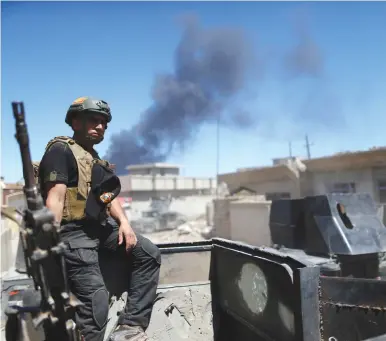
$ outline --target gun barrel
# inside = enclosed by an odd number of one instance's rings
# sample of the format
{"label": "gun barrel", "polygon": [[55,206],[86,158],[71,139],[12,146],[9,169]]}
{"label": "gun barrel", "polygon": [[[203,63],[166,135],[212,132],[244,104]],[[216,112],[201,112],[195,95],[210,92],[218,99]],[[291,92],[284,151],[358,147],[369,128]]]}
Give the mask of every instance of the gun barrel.
{"label": "gun barrel", "polygon": [[[67,324],[72,321],[68,314],[72,314],[81,303],[76,300],[69,299],[70,295],[63,253],[65,248],[60,239],[53,213],[44,205],[43,200],[35,180],[29,145],[29,139],[23,102],[12,102],[12,109],[16,124],[16,132],[15,137],[20,147],[25,185],[23,190],[27,200],[27,207],[22,214],[24,223],[21,229],[22,243],[28,275],[32,277],[36,288],[41,295],[40,311],[35,321],[44,322],[43,327],[48,341],[58,340],[63,341],[79,341],[80,334],[69,335]],[[16,335],[20,331],[16,330],[10,333]],[[15,313],[19,314],[21,310],[17,309]],[[23,307],[30,311],[30,307]],[[12,334],[12,339],[17,337]],[[23,293],[23,300],[26,298]]]}
{"label": "gun barrel", "polygon": [[27,126],[25,121],[24,102],[12,102],[13,113],[16,121],[16,134],[15,136],[17,140],[19,145],[22,158],[23,171],[23,175],[25,180],[25,189],[31,189],[35,186],[35,182],[32,163],[31,162],[31,155],[29,145],[29,140]]}
{"label": "gun barrel", "polygon": [[13,115],[15,119],[16,131],[15,137],[18,142],[21,154],[22,162],[23,173],[23,177],[25,182],[24,188],[24,192],[26,196],[28,208],[34,211],[41,209],[44,205],[42,199],[38,194],[38,190],[35,181],[34,174],[29,145],[29,139],[27,125],[25,119],[24,102],[12,102]]}

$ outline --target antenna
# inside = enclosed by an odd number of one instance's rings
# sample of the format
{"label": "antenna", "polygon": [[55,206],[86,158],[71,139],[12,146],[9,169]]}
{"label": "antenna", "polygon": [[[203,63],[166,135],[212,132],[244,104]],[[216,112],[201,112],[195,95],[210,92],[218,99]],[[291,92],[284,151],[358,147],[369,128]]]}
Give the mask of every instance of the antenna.
{"label": "antenna", "polygon": [[311,155],[310,146],[314,145],[313,143],[309,143],[308,135],[306,133],[305,138],[306,143],[305,146],[307,151],[307,155],[308,159],[311,159]]}
{"label": "antenna", "polygon": [[289,155],[292,160],[292,143],[293,142],[289,141]]}

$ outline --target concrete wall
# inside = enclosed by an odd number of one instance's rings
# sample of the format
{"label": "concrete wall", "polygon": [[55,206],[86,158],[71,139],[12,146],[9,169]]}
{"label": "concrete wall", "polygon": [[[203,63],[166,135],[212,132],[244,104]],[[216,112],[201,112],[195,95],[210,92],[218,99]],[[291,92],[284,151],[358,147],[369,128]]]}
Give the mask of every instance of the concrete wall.
{"label": "concrete wall", "polygon": [[209,195],[215,192],[215,189],[211,190],[207,189],[205,190],[174,190],[152,191],[131,191],[121,192],[121,196],[126,197],[131,197],[133,202],[146,202],[155,197],[168,197],[169,195],[174,198],[194,196],[204,195]]}
{"label": "concrete wall", "polygon": [[259,194],[255,196],[233,196],[222,198],[213,199],[213,235],[217,237],[242,241],[249,243],[251,239],[248,235],[252,230],[260,229],[259,225],[265,226],[267,211],[268,208],[268,218],[270,202],[263,200]]}
{"label": "concrete wall", "polygon": [[[271,201],[263,201],[253,197],[247,198],[228,197],[214,200],[214,225],[213,236],[239,241],[258,246],[270,246],[272,241],[269,226],[269,222],[271,205]],[[386,227],[386,205],[378,205],[378,216]]]}
{"label": "concrete wall", "polygon": [[25,197],[23,192],[16,192],[7,196],[6,200],[5,205],[17,208],[21,210],[23,210],[26,206],[26,202]]}
{"label": "concrete wall", "polygon": [[264,195],[269,192],[286,192],[293,193],[295,188],[295,184],[291,180],[287,179],[283,180],[273,181],[262,183],[251,183],[244,185],[246,187],[255,191],[256,191],[257,194]]}
{"label": "concrete wall", "polygon": [[245,187],[252,190],[256,192],[257,195],[264,195],[264,196],[268,193],[284,193],[282,192],[290,193],[291,198],[295,198],[299,196],[300,190],[299,186],[299,182],[286,178],[287,179],[282,179],[274,181],[260,182],[242,182],[232,185],[228,185],[229,191],[234,191],[241,187]]}
{"label": "concrete wall", "polygon": [[1,236],[0,240],[1,246],[1,277],[11,269],[13,268],[15,264],[17,248],[19,239],[19,229],[17,224],[13,221],[7,218],[2,217],[1,222]]}
{"label": "concrete wall", "polygon": [[328,193],[332,190],[334,183],[355,183],[356,192],[369,193],[377,203],[379,200],[379,195],[378,182],[381,180],[386,180],[386,167],[369,167],[355,170],[325,171],[312,172],[310,171],[301,172],[299,180],[286,178],[286,179],[281,178],[276,180],[263,182],[257,178],[252,182],[243,182],[244,177],[240,173],[240,181],[228,184],[230,191],[234,190],[242,186],[247,187],[262,195],[268,193],[283,192],[287,192],[291,194],[291,198],[296,198],[311,195],[319,195]]}
{"label": "concrete wall", "polygon": [[269,222],[271,202],[269,201],[264,201],[262,202],[249,200],[244,200],[231,202],[229,206],[230,210],[231,239],[234,240],[244,242],[256,246],[271,246],[271,235],[269,227]]}
{"label": "concrete wall", "polygon": [[[329,193],[333,188],[334,184],[339,183],[355,183],[355,188],[357,193],[369,193],[376,202],[379,202],[378,181],[382,179],[386,179],[386,168],[369,168],[354,170],[337,171],[315,172],[306,172],[301,174],[300,181],[300,197],[310,195],[320,195]],[[278,181],[277,187],[282,186],[284,188],[282,181]],[[290,193],[296,193],[295,189]],[[273,189],[275,187],[270,184]],[[294,199],[297,196],[293,196]]]}
{"label": "concrete wall", "polygon": [[155,191],[170,190],[186,190],[199,189],[216,188],[216,180],[211,178],[182,177],[165,175],[165,176],[134,176],[126,176],[129,181],[130,188],[126,189],[132,191],[142,191],[151,190]]}
{"label": "concrete wall", "polygon": [[378,215],[380,219],[386,227],[386,204],[382,204],[384,205],[379,205],[378,208]]}
{"label": "concrete wall", "polygon": [[284,180],[273,181],[262,183],[252,183],[247,185],[246,187],[251,189],[255,191],[259,195],[265,195],[268,193],[290,193],[291,198],[298,197],[299,194],[298,183],[290,179],[282,179]]}
{"label": "concrete wall", "polygon": [[231,239],[231,229],[232,229],[230,217],[230,202],[240,200],[240,198],[234,197],[229,197],[225,198],[213,199],[214,211],[214,219],[213,236],[227,239]]}
{"label": "concrete wall", "polygon": [[178,168],[164,168],[148,167],[150,168],[140,169],[133,169],[129,170],[130,175],[173,175],[177,175],[177,177],[180,173],[180,169]]}
{"label": "concrete wall", "polygon": [[[382,181],[386,181],[386,167],[374,167],[372,170],[372,174],[374,182],[374,197],[376,201],[379,201],[380,197],[379,196],[379,182]],[[386,202],[381,203],[384,204],[386,204]]]}
{"label": "concrete wall", "polygon": [[173,200],[170,206],[170,210],[179,212],[184,215],[189,219],[194,219],[200,216],[204,216],[206,212],[206,208],[208,204],[212,202],[214,197],[209,195],[207,196],[195,196],[189,197]]}
{"label": "concrete wall", "polygon": [[368,193],[372,195],[374,194],[374,185],[371,168],[367,169],[350,171],[328,172],[318,172],[313,174],[312,185],[315,195],[329,193],[333,187],[334,183],[355,183],[356,191],[357,193],[362,192]]}
{"label": "concrete wall", "polygon": [[[202,196],[192,196],[184,198],[173,199],[169,207],[169,210],[174,211],[184,215],[189,219],[195,219],[200,216],[204,216],[206,212],[206,208],[213,200],[214,196],[208,195],[204,195]],[[137,219],[141,217],[141,211],[148,210],[150,209],[150,201],[136,201],[134,200],[131,205],[131,209],[125,211],[129,219]]]}
{"label": "concrete wall", "polygon": [[334,184],[335,183],[355,183],[356,191],[358,193],[369,193],[372,197],[374,201],[379,202],[378,181],[386,179],[386,168],[382,167],[383,168],[369,168],[357,170],[350,170],[335,172],[314,172],[310,178],[313,194],[316,195],[328,193]]}
{"label": "concrete wall", "polygon": [[[1,219],[1,236],[0,240],[1,264],[1,276],[14,267],[15,263],[18,244],[19,238],[19,228],[17,224],[13,221],[9,219],[2,216]],[[13,193],[7,197],[7,202],[8,206],[19,208],[21,210],[25,209],[26,203],[25,198],[23,192]]]}
{"label": "concrete wall", "polygon": [[2,204],[5,205],[7,204],[7,200],[8,196],[14,195],[18,193],[23,193],[21,188],[17,189],[13,188],[3,188],[2,191]]}
{"label": "concrete wall", "polygon": [[130,196],[135,200],[144,201],[148,200],[152,197],[159,196],[166,196],[170,195],[174,197],[187,196],[203,194],[213,194],[216,188],[216,179],[210,178],[201,178],[187,177],[171,176],[167,175],[163,176],[128,176],[120,176],[122,188],[120,196]]}

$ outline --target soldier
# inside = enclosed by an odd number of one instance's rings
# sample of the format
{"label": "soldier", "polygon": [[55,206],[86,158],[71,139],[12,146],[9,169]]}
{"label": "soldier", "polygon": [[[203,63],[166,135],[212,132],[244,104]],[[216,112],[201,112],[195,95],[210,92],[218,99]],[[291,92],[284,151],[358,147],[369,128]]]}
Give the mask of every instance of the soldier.
{"label": "soldier", "polygon": [[119,317],[118,326],[110,338],[115,341],[147,341],[145,331],[148,325],[158,284],[161,260],[160,251],[151,241],[140,235],[134,233],[117,198],[120,188],[120,181],[111,170],[108,162],[101,160],[93,147],[103,141],[107,124],[113,119],[107,102],[86,97],[82,97],[74,101],[68,109],[65,121],[74,131],[73,137],[56,137],[48,143],[46,150],[38,169],[38,175],[43,197],[47,206],[54,214],[61,227],[61,239],[68,247],[65,257],[71,290],[84,305],[76,312],[76,321],[82,335],[86,341],[102,341],[106,330],[109,306],[109,296],[101,272],[98,261],[99,250],[109,250],[123,255],[131,264],[127,305],[124,311]]}

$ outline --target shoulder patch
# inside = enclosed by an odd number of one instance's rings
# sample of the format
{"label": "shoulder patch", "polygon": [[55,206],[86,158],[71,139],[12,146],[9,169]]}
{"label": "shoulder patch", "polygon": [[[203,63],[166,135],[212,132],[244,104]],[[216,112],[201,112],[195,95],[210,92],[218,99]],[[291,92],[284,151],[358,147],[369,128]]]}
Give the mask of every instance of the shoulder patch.
{"label": "shoulder patch", "polygon": [[53,182],[57,180],[57,173],[56,171],[52,171],[49,175],[49,181],[52,181]]}

